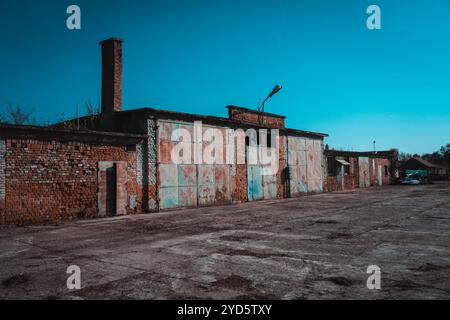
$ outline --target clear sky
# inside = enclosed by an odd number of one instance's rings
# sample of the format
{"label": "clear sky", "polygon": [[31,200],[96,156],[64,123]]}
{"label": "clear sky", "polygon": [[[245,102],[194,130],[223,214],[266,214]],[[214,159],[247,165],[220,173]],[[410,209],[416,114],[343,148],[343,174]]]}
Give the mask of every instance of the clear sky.
{"label": "clear sky", "polygon": [[[230,104],[256,108],[259,98],[264,98],[276,83],[284,87],[266,106],[266,111],[286,115],[288,127],[328,133],[327,143],[332,147],[353,150],[372,150],[372,140],[377,140],[377,149],[398,148],[402,151],[414,153],[431,152],[450,141],[450,0],[239,0],[165,0],[161,1],[117,0],[0,0],[0,101],[18,102],[37,111],[37,120],[53,122],[56,114],[64,112],[67,117],[75,116],[76,104],[89,100],[100,103],[101,73],[99,40],[114,36],[124,39],[124,62],[123,97],[124,109],[149,107],[220,116],[227,116],[225,106]],[[66,28],[66,8],[71,4],[80,5],[82,13],[82,30],[70,31]],[[380,5],[382,15],[382,30],[371,31],[366,28],[366,9],[371,4]]]}

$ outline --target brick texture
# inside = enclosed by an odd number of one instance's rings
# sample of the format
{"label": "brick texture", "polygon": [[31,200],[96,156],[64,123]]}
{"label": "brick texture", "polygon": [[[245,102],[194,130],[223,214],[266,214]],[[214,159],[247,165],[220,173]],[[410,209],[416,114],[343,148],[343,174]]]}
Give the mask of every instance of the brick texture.
{"label": "brick texture", "polygon": [[[235,109],[230,107],[229,112],[229,118],[233,120],[251,124],[260,124],[268,127],[277,128],[285,128],[285,123],[284,118],[275,116],[271,116],[270,114],[265,114],[262,118],[255,110],[243,110],[239,108]],[[262,121],[262,123],[259,122]]]}
{"label": "brick texture", "polygon": [[[139,204],[142,198],[142,188],[137,184],[136,167],[136,151],[127,150],[126,146],[99,145],[90,143],[11,139],[6,141],[5,166],[5,188],[6,194],[4,206],[0,221],[4,224],[27,224],[31,223],[56,222],[78,218],[96,217],[98,213],[98,163],[102,161],[122,162],[127,165],[120,168],[121,172],[120,182],[125,187],[118,195],[118,199],[121,203],[125,203],[126,213],[136,213],[141,212]],[[130,208],[128,196],[132,197],[136,203],[134,209]]]}
{"label": "brick texture", "polygon": [[119,39],[111,38],[100,43],[102,47],[102,114],[110,114],[122,110],[122,41]]}

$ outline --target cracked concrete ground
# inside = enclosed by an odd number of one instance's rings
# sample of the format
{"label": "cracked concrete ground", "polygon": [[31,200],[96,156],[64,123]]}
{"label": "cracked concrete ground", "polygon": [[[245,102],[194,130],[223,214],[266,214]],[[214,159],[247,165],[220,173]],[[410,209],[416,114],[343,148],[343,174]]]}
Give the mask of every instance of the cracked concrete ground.
{"label": "cracked concrete ground", "polygon": [[[58,226],[16,227],[0,228],[0,298],[7,299],[296,299],[450,299],[450,183],[441,183],[426,186],[392,186],[316,195],[293,199],[247,203],[237,205],[183,210],[153,214],[73,222]],[[66,289],[67,267],[75,264],[81,268],[82,290],[70,290]],[[381,269],[381,290],[369,290],[366,286],[368,265],[378,265]]]}

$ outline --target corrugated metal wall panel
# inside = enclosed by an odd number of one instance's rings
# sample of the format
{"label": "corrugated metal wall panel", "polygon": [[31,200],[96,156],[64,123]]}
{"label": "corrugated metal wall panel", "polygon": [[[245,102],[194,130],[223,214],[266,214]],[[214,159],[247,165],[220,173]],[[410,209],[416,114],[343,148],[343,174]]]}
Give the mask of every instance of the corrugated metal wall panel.
{"label": "corrugated metal wall panel", "polygon": [[309,192],[323,192],[323,187],[324,172],[323,165],[323,141],[290,136],[288,138],[288,157],[290,194],[293,196]]}
{"label": "corrugated metal wall panel", "polygon": [[[196,142],[194,136],[194,128],[193,124],[185,123],[177,123],[159,120],[159,127],[160,138],[159,147],[159,169],[160,185],[159,200],[161,209],[166,209],[180,207],[204,206],[207,205],[231,203],[232,199],[231,194],[231,175],[230,170],[231,166],[227,164],[194,164],[194,154],[195,150],[193,147],[195,143],[202,147],[198,151],[200,157],[208,146],[215,145],[214,159],[220,163],[225,161],[225,154],[226,150],[225,146],[226,138],[221,143],[220,139],[209,143],[204,143]],[[175,129],[186,130],[191,136],[191,164],[174,164],[171,157],[172,150],[177,143],[176,141],[180,138],[178,134],[171,134]],[[203,132],[213,129],[209,132],[215,135],[219,133],[225,134],[225,129],[221,128],[219,129],[208,126],[203,126]]]}

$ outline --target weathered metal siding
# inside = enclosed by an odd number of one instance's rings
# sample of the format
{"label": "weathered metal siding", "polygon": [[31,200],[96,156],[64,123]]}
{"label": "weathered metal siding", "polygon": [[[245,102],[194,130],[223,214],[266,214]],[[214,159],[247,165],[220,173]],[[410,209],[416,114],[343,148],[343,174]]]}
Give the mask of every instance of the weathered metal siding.
{"label": "weathered metal siding", "polygon": [[144,163],[145,165],[145,180],[144,180],[147,204],[147,209],[151,211],[157,210],[158,188],[157,165],[158,143],[158,135],[157,124],[155,119],[147,119],[147,128],[148,136],[147,143],[145,149],[147,156]]}
{"label": "weathered metal siding", "polygon": [[[158,120],[159,144],[159,159],[158,163],[159,171],[159,205],[160,209],[168,209],[180,207],[189,207],[231,203],[232,201],[232,173],[236,173],[236,165],[224,164],[227,145],[226,138],[221,142],[216,142],[205,143],[194,139],[194,125],[190,123],[178,122],[163,120]],[[173,149],[177,144],[180,138],[176,134],[172,135],[178,129],[183,129],[188,131],[192,138],[190,144],[191,156],[186,158],[190,164],[177,164],[172,161],[171,154]],[[206,148],[211,147],[212,143],[216,146],[214,157],[217,163],[213,164],[202,163],[198,164],[194,164],[194,152],[196,152],[194,145],[198,147],[197,151],[202,155]],[[219,130],[224,138],[225,128],[221,128],[203,125],[203,135],[208,129]]]}
{"label": "weathered metal siding", "polygon": [[259,165],[249,165],[247,166],[248,182],[248,199],[249,201],[260,200],[264,198],[263,182],[261,168]]}
{"label": "weathered metal siding", "polygon": [[[247,147],[247,166],[248,188],[247,193],[248,201],[251,201],[265,199],[275,199],[280,196],[282,196],[282,189],[278,187],[278,180],[281,188],[281,175],[284,168],[280,168],[281,162],[280,164],[279,153],[276,160],[278,169],[271,174],[268,174],[269,172],[264,173],[264,168],[268,169],[269,165],[261,163],[259,157],[256,164],[251,162],[249,152],[251,152],[251,147]],[[263,147],[259,146],[257,147],[253,147],[259,155],[262,152],[269,154],[276,149],[268,150],[260,149]],[[255,136],[249,135],[249,139],[250,145],[257,145],[257,141]],[[280,140],[278,143],[278,148],[277,152],[280,153]]]}
{"label": "weathered metal siding", "polygon": [[364,187],[370,187],[370,171],[369,158],[367,157],[359,157],[359,187],[363,188]]}
{"label": "weathered metal siding", "polygon": [[323,190],[323,142],[319,140],[306,140],[307,154],[307,168],[308,188],[308,192],[322,192]]}
{"label": "weathered metal siding", "polygon": [[320,140],[288,136],[288,157],[290,194],[293,196],[310,192],[322,192],[323,190],[324,165],[323,152],[323,142]]}

